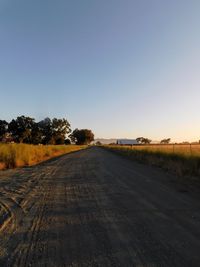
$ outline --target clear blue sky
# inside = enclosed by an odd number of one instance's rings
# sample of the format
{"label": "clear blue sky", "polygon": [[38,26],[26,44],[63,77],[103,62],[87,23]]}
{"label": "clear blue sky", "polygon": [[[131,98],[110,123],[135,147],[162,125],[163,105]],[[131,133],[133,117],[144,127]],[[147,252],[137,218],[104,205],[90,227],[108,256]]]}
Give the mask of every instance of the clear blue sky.
{"label": "clear blue sky", "polygon": [[89,128],[93,130],[96,137],[121,137],[134,138],[140,136],[145,136],[155,140],[170,136],[174,140],[200,140],[200,0],[69,0],[0,0],[0,118],[9,120],[23,114],[35,117],[37,120],[47,117],[66,117],[70,122],[73,128]]}

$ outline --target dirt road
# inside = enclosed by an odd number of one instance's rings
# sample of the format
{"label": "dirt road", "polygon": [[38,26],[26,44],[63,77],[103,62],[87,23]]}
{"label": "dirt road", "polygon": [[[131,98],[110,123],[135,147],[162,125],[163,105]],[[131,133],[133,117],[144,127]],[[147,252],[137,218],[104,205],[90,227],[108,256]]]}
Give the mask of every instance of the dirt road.
{"label": "dirt road", "polygon": [[123,266],[127,267],[132,266],[165,266],[169,267],[178,266],[200,266],[200,199],[194,193],[176,185],[172,176],[168,175],[157,169],[138,164],[99,148],[91,148],[78,152],[72,153],[33,167],[0,172],[0,266],[46,266],[50,267],[73,266]]}

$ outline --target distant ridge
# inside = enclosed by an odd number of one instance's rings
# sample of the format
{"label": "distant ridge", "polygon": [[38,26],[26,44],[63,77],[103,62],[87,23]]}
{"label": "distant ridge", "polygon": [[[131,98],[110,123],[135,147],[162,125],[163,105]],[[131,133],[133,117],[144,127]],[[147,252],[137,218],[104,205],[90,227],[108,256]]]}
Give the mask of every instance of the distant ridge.
{"label": "distant ridge", "polygon": [[[92,143],[94,144],[99,141],[100,142],[103,144],[106,144],[117,143],[117,140],[131,140],[133,139],[123,138],[112,138],[108,139],[104,138],[96,138]],[[150,143],[153,144],[160,144],[160,141],[154,140]]]}
{"label": "distant ridge", "polygon": [[99,138],[95,139],[93,143],[100,142],[103,144],[107,144],[116,143],[117,139],[111,139],[113,138],[109,139],[102,138]]}

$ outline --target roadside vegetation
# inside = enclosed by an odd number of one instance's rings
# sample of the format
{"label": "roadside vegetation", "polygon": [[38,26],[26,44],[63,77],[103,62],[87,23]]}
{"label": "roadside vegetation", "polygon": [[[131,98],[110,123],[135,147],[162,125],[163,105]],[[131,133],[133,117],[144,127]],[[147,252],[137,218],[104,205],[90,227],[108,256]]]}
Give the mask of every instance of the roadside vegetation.
{"label": "roadside vegetation", "polygon": [[33,165],[45,160],[61,155],[68,153],[86,148],[88,146],[68,145],[39,145],[17,144],[0,144],[0,169],[5,169],[18,167],[27,166]]}
{"label": "roadside vegetation", "polygon": [[34,118],[24,116],[20,116],[15,119],[8,123],[8,122],[4,120],[0,120],[0,142],[8,143],[12,142],[15,143],[38,144],[49,145],[53,145],[70,144],[70,140],[66,137],[71,131],[70,125],[67,119],[59,119],[55,118],[51,120],[50,118],[46,118],[38,122],[36,122]]}
{"label": "roadside vegetation", "polygon": [[34,118],[24,116],[20,116],[8,122],[4,120],[0,120],[0,169],[5,169],[23,166],[29,166],[38,163],[47,159],[67,153],[85,148],[90,142],[94,140],[94,135],[90,129],[75,129],[72,133],[70,124],[66,118],[59,119],[55,118],[52,119],[46,118],[38,122],[36,122]]}
{"label": "roadside vegetation", "polygon": [[157,166],[162,168],[168,171],[176,173],[179,176],[200,176],[200,145],[193,145],[189,144],[185,145],[180,145],[168,144],[166,145],[163,144],[159,145],[138,145],[128,146],[110,145],[104,146],[105,148],[118,153],[126,156],[139,162]]}

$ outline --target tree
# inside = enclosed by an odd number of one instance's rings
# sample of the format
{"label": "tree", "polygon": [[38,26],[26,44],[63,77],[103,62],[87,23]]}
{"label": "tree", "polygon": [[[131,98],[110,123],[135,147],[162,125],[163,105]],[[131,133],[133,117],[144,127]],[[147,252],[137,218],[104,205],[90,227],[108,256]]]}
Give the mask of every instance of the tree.
{"label": "tree", "polygon": [[66,139],[65,140],[65,145],[70,145],[71,143],[70,139],[68,138]]}
{"label": "tree", "polygon": [[75,129],[70,136],[71,140],[78,145],[90,144],[93,140],[94,142],[94,135],[91,130],[87,129]]}
{"label": "tree", "polygon": [[8,130],[11,134],[15,142],[22,143],[31,143],[32,140],[31,139],[33,125],[35,124],[35,120],[32,118],[23,116],[19,116],[15,121],[14,119],[10,122],[8,126]]}
{"label": "tree", "polygon": [[4,120],[0,120],[0,141],[2,141],[5,136],[6,132],[7,134],[8,126],[8,122]]}
{"label": "tree", "polygon": [[0,142],[4,139],[8,139],[14,141],[18,143],[39,144],[65,144],[65,141],[67,136],[71,131],[69,122],[65,119],[60,119],[54,118],[52,121],[50,118],[46,118],[40,122],[36,123],[34,118],[24,116],[20,116],[8,123],[4,120],[0,120]]}
{"label": "tree", "polygon": [[43,139],[43,135],[42,130],[39,126],[38,123],[35,123],[32,128],[31,137],[31,143],[36,145],[37,144],[42,144]]}
{"label": "tree", "polygon": [[55,118],[52,120],[49,118],[45,118],[45,119],[39,122],[38,125],[39,128],[42,134],[42,143],[45,144],[63,144],[65,143],[66,135],[70,133],[71,131],[69,122],[65,119],[59,119]]}
{"label": "tree", "polygon": [[69,122],[65,119],[58,119],[54,118],[52,121],[52,137],[55,144],[63,144],[65,143],[66,135],[70,133],[71,131]]}
{"label": "tree", "polygon": [[167,139],[160,140],[162,141],[159,143],[164,144],[169,144],[171,140],[171,138],[167,138]]}
{"label": "tree", "polygon": [[51,144],[52,142],[52,123],[51,119],[47,117],[47,118],[44,119],[37,123],[38,128],[41,133],[41,143],[44,144]]}
{"label": "tree", "polygon": [[144,138],[143,137],[139,137],[135,139],[137,140],[136,141],[140,144],[141,144]]}
{"label": "tree", "polygon": [[152,140],[151,140],[147,138],[142,137],[138,137],[137,139],[136,137],[136,141],[140,144],[150,144]]}
{"label": "tree", "polygon": [[143,141],[144,144],[150,144],[152,140],[147,138],[144,138]]}
{"label": "tree", "polygon": [[97,146],[101,146],[103,144],[99,141],[97,141],[96,144]]}

